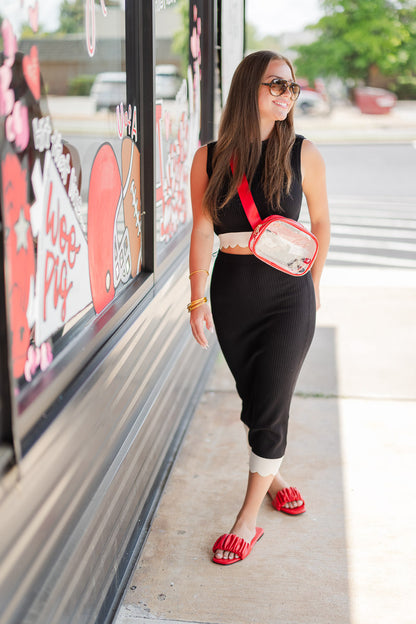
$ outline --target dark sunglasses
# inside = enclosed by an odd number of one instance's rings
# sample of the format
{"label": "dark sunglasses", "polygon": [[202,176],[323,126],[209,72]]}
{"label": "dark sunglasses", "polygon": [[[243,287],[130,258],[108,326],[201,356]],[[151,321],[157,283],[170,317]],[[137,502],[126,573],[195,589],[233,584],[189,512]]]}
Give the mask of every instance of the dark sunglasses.
{"label": "dark sunglasses", "polygon": [[294,82],[289,81],[279,78],[277,78],[268,83],[260,83],[263,85],[269,87],[270,93],[273,96],[279,96],[283,94],[288,89],[292,100],[296,100],[299,96],[301,89],[300,85]]}

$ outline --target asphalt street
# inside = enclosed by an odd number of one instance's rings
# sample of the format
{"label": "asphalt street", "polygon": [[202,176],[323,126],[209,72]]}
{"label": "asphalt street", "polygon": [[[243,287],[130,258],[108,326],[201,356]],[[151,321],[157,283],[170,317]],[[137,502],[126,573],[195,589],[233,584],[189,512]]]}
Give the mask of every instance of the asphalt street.
{"label": "asphalt street", "polygon": [[[327,262],[328,266],[362,266],[416,269],[416,208],[416,150],[413,143],[347,144],[336,145],[318,145],[326,163],[331,220],[331,245]],[[306,211],[303,209],[303,217],[307,221]]]}

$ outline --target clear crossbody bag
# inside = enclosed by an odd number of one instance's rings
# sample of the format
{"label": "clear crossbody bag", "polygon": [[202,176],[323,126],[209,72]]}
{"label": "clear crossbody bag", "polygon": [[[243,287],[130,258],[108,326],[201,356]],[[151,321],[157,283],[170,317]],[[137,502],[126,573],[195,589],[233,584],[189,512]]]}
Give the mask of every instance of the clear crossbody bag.
{"label": "clear crossbody bag", "polygon": [[278,215],[272,215],[263,220],[260,216],[250,190],[246,176],[244,175],[238,191],[246,215],[253,229],[248,245],[250,249],[257,258],[277,269],[294,276],[301,276],[306,274],[311,268],[315,260],[318,250],[318,240],[314,235],[297,221]]}

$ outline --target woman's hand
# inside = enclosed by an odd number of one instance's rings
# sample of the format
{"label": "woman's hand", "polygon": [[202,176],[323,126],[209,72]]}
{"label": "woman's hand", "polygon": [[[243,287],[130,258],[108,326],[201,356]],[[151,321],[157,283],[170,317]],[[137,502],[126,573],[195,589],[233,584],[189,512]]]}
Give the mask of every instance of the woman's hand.
{"label": "woman's hand", "polygon": [[204,326],[213,334],[214,328],[212,316],[209,305],[206,303],[193,310],[190,314],[190,322],[193,335],[197,342],[205,349],[207,349],[209,345],[204,330]]}

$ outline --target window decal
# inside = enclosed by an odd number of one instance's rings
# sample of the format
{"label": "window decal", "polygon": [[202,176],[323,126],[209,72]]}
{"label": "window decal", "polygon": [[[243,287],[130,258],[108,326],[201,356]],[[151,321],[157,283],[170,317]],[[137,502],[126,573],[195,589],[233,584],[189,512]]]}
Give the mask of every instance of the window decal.
{"label": "window decal", "polygon": [[[69,332],[83,318],[91,320],[93,314],[99,314],[114,298],[122,287],[140,272],[142,260],[142,217],[140,197],[140,155],[137,145],[137,109],[131,106],[121,111],[123,128],[129,134],[119,141],[117,130],[109,136],[112,144],[94,139],[96,157],[81,158],[79,149],[63,138],[54,125],[45,100],[46,115],[41,112],[42,83],[37,45],[28,46],[26,54],[18,50],[17,41],[10,23],[5,19],[2,23],[3,54],[0,69],[0,113],[5,129],[0,156],[1,188],[1,203],[5,256],[6,293],[10,331],[10,353],[16,394],[40,372],[46,370],[69,337]],[[82,173],[89,182],[81,193]],[[38,7],[36,3],[32,17],[36,21]]]}
{"label": "window decal", "polygon": [[117,130],[119,138],[122,139],[124,135],[124,130],[125,128],[128,136],[129,136],[137,142],[137,111],[136,106],[133,107],[129,104],[125,111],[124,106],[122,102],[116,106]]}
{"label": "window decal", "polygon": [[86,239],[67,195],[63,181],[50,151],[46,151],[43,174],[41,174],[39,160],[35,165],[33,173],[33,183],[37,195],[36,200],[31,209],[31,220],[33,236],[37,239],[36,277],[35,292],[29,313],[35,323],[35,343],[38,347],[48,338],[91,302],[91,293],[88,276],[88,253]]}
{"label": "window decal", "polygon": [[[29,141],[29,119],[27,106],[18,100],[16,102],[14,91],[11,87],[12,79],[12,68],[15,62],[17,50],[17,42],[10,23],[6,20],[4,20],[1,27],[4,47],[4,59],[3,64],[0,68],[0,115],[5,117],[5,132],[7,140],[14,145],[16,152],[22,152],[27,148]],[[39,83],[39,98],[40,96],[40,89],[39,66],[37,58],[37,49],[33,46],[30,57],[24,56],[22,61],[23,73],[26,80],[31,80],[27,83],[33,94],[38,92],[37,87]]]}
{"label": "window decal", "polygon": [[157,135],[157,148],[161,177],[161,183],[157,190],[157,200],[161,209],[161,216],[159,224],[159,237],[161,241],[169,241],[176,232],[179,226],[187,221],[188,214],[186,198],[189,175],[189,169],[187,160],[189,128],[187,114],[183,111],[175,133],[172,132],[171,119],[167,110],[163,111],[163,103],[156,103]]}
{"label": "window decal", "polygon": [[[87,50],[90,57],[93,57],[95,53],[96,43],[96,35],[95,12],[95,4],[94,0],[85,0],[85,30]],[[107,11],[104,0],[100,0],[101,8],[103,16],[106,17],[107,15]]]}
{"label": "window decal", "polygon": [[140,193],[140,154],[134,142],[130,138],[124,137],[122,145],[122,168],[124,221],[128,231],[130,252],[131,254],[131,276],[134,278],[141,269],[142,248],[141,247],[141,216]]}
{"label": "window decal", "polygon": [[[120,282],[125,283],[140,270],[141,260],[141,223],[140,200],[140,157],[136,145],[126,136],[122,145],[122,161],[123,185],[121,179],[116,156],[110,144],[103,144],[95,157],[90,178],[88,204],[88,240],[89,268],[93,303],[97,314],[110,303]],[[124,218],[120,220],[121,212]]]}
{"label": "window decal", "polygon": [[36,1],[33,6],[29,6],[28,9],[28,14],[29,24],[35,34],[38,30],[38,19],[39,9],[38,0],[36,0]]}
{"label": "window decal", "polygon": [[23,71],[26,82],[36,100],[40,100],[40,75],[38,53],[36,46],[32,46],[29,55],[24,56],[22,64],[23,66]]}
{"label": "window decal", "polygon": [[17,379],[24,374],[27,353],[30,342],[30,327],[27,315],[30,293],[33,289],[35,265],[35,254],[30,225],[30,209],[27,199],[27,172],[21,165],[17,155],[8,153],[2,163],[1,168],[3,184],[3,194],[2,199],[5,234],[5,254],[8,260],[6,267],[6,285],[9,304],[9,322],[11,337],[11,353],[13,376]]}
{"label": "window decal", "polygon": [[[165,245],[174,240],[184,226],[191,221],[191,210],[189,194],[189,176],[193,154],[200,143],[201,87],[201,51],[200,42],[202,26],[197,7],[194,3],[191,7],[191,33],[187,35],[185,67],[183,71],[187,77],[179,80],[174,92],[175,79],[179,78],[179,70],[175,73],[175,63],[156,65],[156,167],[155,193],[156,211],[156,229],[158,248],[158,253],[163,253]],[[168,3],[157,3],[156,7],[162,12],[168,8]],[[189,50],[192,58],[189,63]]]}

